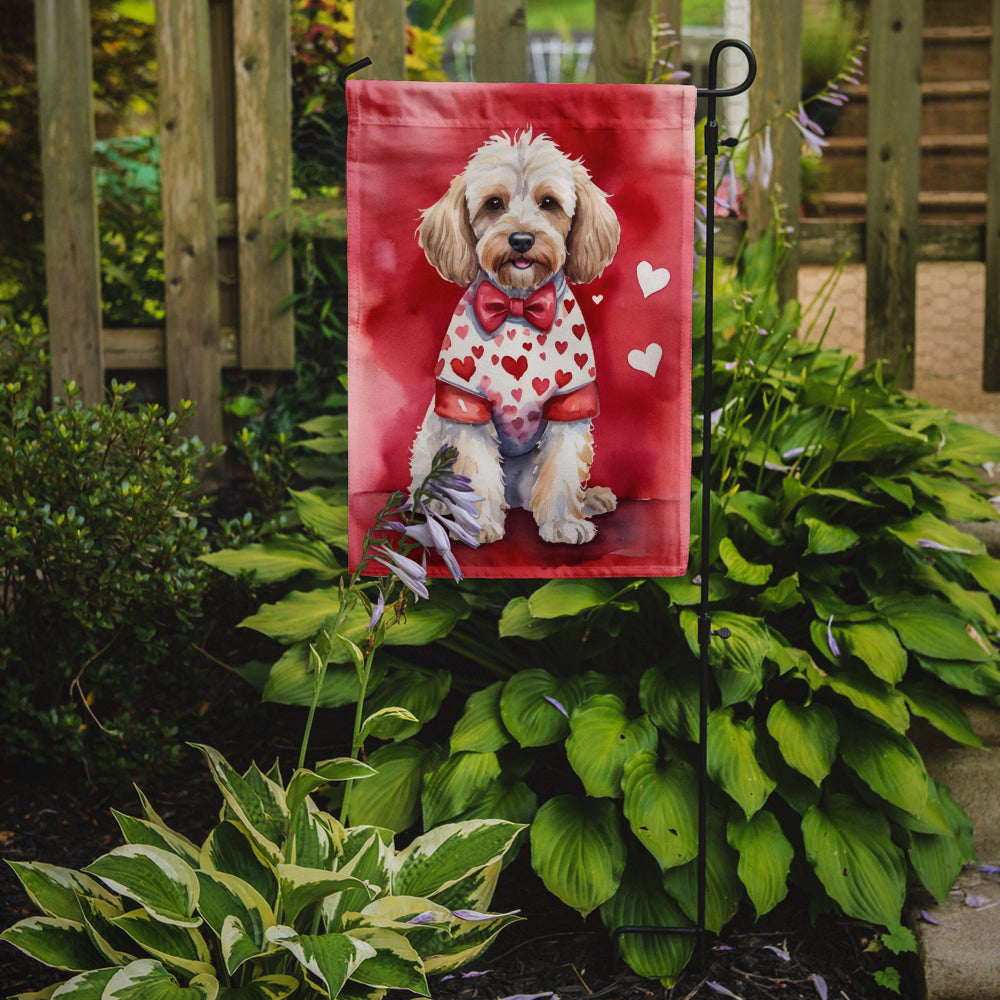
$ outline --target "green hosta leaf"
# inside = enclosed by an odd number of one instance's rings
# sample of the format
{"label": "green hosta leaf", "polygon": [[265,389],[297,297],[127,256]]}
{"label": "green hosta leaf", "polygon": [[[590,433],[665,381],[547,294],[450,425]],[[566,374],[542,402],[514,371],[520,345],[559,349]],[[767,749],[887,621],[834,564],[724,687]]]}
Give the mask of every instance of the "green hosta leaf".
{"label": "green hosta leaf", "polygon": [[805,554],[824,555],[836,554],[844,551],[856,544],[860,536],[848,526],[831,524],[815,518],[807,517],[802,520],[808,528],[808,541]]}
{"label": "green hosta leaf", "polygon": [[151,916],[164,923],[184,927],[196,927],[202,921],[195,913],[199,892],[198,880],[191,866],[171,852],[142,844],[117,847],[83,870],[98,877],[112,890],[138,902]]}
{"label": "green hosta leaf", "polygon": [[295,536],[272,535],[265,542],[249,544],[241,548],[217,551],[198,557],[203,561],[232,576],[248,575],[255,584],[268,584],[289,579],[304,571],[321,580],[331,579],[344,572],[344,567],[339,565],[327,544]]}
{"label": "green hosta leaf", "polygon": [[[262,700],[281,704],[310,706],[316,696],[315,689],[316,676],[311,662],[309,642],[300,642],[291,645],[271,667],[263,684]],[[335,708],[356,702],[360,691],[357,674],[353,666],[340,666],[330,663],[323,676],[316,707]],[[390,658],[385,656],[375,658],[368,686],[373,689],[384,679]]]}
{"label": "green hosta leaf", "polygon": [[[765,625],[757,618],[729,612],[717,612],[712,614],[712,628],[716,631],[727,627],[731,633],[728,638],[713,636],[708,649],[708,658],[723,695],[723,704],[728,705],[752,700],[763,684],[763,665],[771,646],[770,635]],[[685,610],[679,615],[692,655],[700,656],[698,636],[698,616],[693,612]]]}
{"label": "green hosta leaf", "polygon": [[376,775],[352,788],[350,804],[350,818],[352,825],[370,825],[400,832],[413,825],[420,816],[420,797],[425,773],[437,765],[439,757],[437,752],[414,741],[406,741],[381,747],[369,756],[369,763],[377,771]]}
{"label": "green hosta leaf", "polygon": [[909,714],[901,694],[883,682],[872,676],[868,670],[851,667],[841,667],[835,673],[823,674],[813,666],[807,671],[806,678],[814,689],[825,687],[848,700],[852,704],[884,722],[898,732],[905,732],[909,724]]}
{"label": "green hosta leaf", "polygon": [[[639,857],[630,859],[617,890],[611,898],[601,905],[600,914],[605,927],[612,933],[620,927],[684,927],[692,924],[675,901],[663,889],[654,866]],[[638,975],[659,981],[668,987],[672,986],[689,961],[694,949],[694,935],[668,934],[625,933],[619,939],[620,955]]]}
{"label": "green hosta leaf", "polygon": [[891,685],[897,684],[906,672],[907,654],[893,630],[877,622],[860,622],[833,626],[833,633],[842,651],[856,657],[866,664],[873,675]]}
{"label": "green hosta leaf", "polygon": [[1000,597],[1000,560],[986,554],[964,559],[964,565],[979,585],[995,597]]}
{"label": "green hosta leaf", "polygon": [[[670,597],[672,603],[682,607],[697,605],[701,599],[701,584],[692,582],[689,577],[670,577],[668,578],[656,578],[652,581]],[[709,574],[708,582],[709,600],[713,602],[721,601],[731,596],[739,589],[736,583],[720,573]]]}
{"label": "green hosta leaf", "polygon": [[837,462],[858,462],[869,461],[879,457],[891,448],[926,444],[926,438],[920,434],[893,423],[870,410],[861,410],[853,419],[841,442],[836,458]]}
{"label": "green hosta leaf", "polygon": [[849,737],[841,741],[840,753],[850,768],[878,795],[907,812],[919,815],[927,799],[927,775],[919,754],[907,737],[855,718],[851,720]]}
{"label": "green hosta leaf", "polygon": [[725,509],[727,515],[734,515],[748,524],[757,535],[770,546],[779,547],[784,539],[779,507],[772,498],[745,490],[741,490],[726,498]]}
{"label": "green hosta leaf", "polygon": [[497,780],[490,783],[472,803],[456,819],[463,820],[494,818],[502,819],[515,823],[527,825],[531,823],[537,811],[538,806],[536,794],[523,782],[508,784],[501,780]]}
{"label": "green hosta leaf", "polygon": [[456,817],[471,805],[500,774],[501,769],[495,753],[465,752],[451,755],[438,769],[426,776],[421,800],[423,811],[424,827],[429,828]]}
{"label": "green hosta leaf", "polygon": [[756,750],[757,737],[753,717],[740,722],[733,718],[733,708],[714,709],[709,715],[708,726],[707,766],[710,778],[739,804],[748,818],[760,809],[777,784],[766,773],[757,761]]}
{"label": "green hosta leaf", "polygon": [[47,966],[68,971],[80,971],[102,967],[106,963],[100,953],[96,951],[83,924],[69,919],[53,917],[35,916],[20,921],[0,933],[0,940],[7,942]]}
{"label": "green hosta leaf", "polygon": [[875,607],[884,614],[889,623],[897,632],[904,646],[918,654],[944,660],[968,660],[976,663],[996,659],[996,653],[975,627],[956,611],[933,596],[884,595],[874,598]]}
{"label": "green hosta leaf", "polygon": [[926,562],[915,566],[911,574],[912,583],[920,585],[912,589],[925,589],[936,593],[968,619],[976,623],[989,633],[995,635],[1000,631],[1000,620],[991,595],[985,592],[971,589],[967,586],[948,579],[932,565]]}
{"label": "green hosta leaf", "polygon": [[347,934],[337,933],[318,935],[299,935],[289,926],[278,925],[267,930],[267,937],[270,942],[289,951],[314,980],[327,990],[331,997],[338,996],[341,989],[363,961],[375,957],[377,951],[370,945]]}
{"label": "green hosta leaf", "polygon": [[[713,810],[709,815],[707,828],[705,926],[714,933],[719,933],[724,925],[732,918],[744,896],[744,890],[737,873],[737,855],[727,844],[724,818]],[[698,900],[698,859],[668,870],[662,876],[664,888],[679,904],[686,915],[692,920],[697,920]]]}
{"label": "green hosta leaf", "polygon": [[560,579],[549,581],[528,597],[529,610],[534,618],[547,619],[575,615],[607,603],[616,594],[616,588],[608,581],[600,579]]}
{"label": "green hosta leaf", "polygon": [[945,903],[964,862],[963,854],[956,837],[951,834],[928,834],[915,832],[910,834],[909,858],[912,865],[925,888],[932,894],[939,903]]}
{"label": "green hosta leaf", "polygon": [[304,525],[326,542],[347,551],[348,511],[347,505],[331,505],[314,491],[304,491],[288,490],[295,510]]}
{"label": "green hosta leaf", "polygon": [[339,872],[327,871],[280,863],[277,867],[281,897],[283,917],[293,922],[305,907],[324,899],[329,896],[350,889],[358,889],[367,890],[362,881],[352,876]]}
{"label": "green hosta leaf", "polygon": [[278,847],[287,832],[288,815],[284,792],[280,786],[266,778],[255,782],[238,774],[218,752],[205,745],[192,744],[204,754],[210,766],[214,779],[228,806],[249,832],[268,859],[275,863],[281,855]]}
{"label": "green hosta leaf", "polygon": [[839,733],[834,713],[827,706],[814,702],[804,706],[778,699],[773,705],[768,715],[767,726],[768,731],[778,744],[783,758],[792,767],[809,778],[818,786],[829,773],[836,757]]}
{"label": "green hosta leaf", "polygon": [[697,781],[689,765],[677,760],[660,760],[653,750],[645,750],[635,754],[626,761],[622,781],[624,796],[624,813],[635,836],[656,860],[662,870],[687,863],[698,854]]}
{"label": "green hosta leaf", "polygon": [[569,731],[569,716],[584,697],[582,681],[577,676],[560,680],[544,669],[529,669],[517,673],[505,683],[500,700],[501,715],[504,726],[522,746],[544,746],[563,739]]}
{"label": "green hosta leaf", "polygon": [[500,697],[503,686],[503,681],[498,681],[471,695],[467,700],[463,714],[454,727],[450,743],[451,752],[470,751],[483,753],[494,752],[509,743],[511,738],[503,724],[500,709]]}
{"label": "green hosta leaf", "polygon": [[223,821],[211,832],[202,847],[199,868],[209,872],[219,872],[232,875],[249,884],[273,907],[277,904],[277,876],[272,864],[254,842],[243,825],[229,821]]}
{"label": "green hosta leaf", "polygon": [[[199,871],[198,876],[200,887],[199,912],[225,946],[229,937],[229,947],[223,947],[228,971],[232,975],[242,962],[263,952],[266,948],[264,933],[267,927],[275,925],[275,918],[271,906],[251,885],[233,876],[222,873]],[[243,953],[237,952],[231,944],[234,936],[239,943],[249,938],[250,954],[245,954],[246,948],[241,946]],[[224,935],[224,928],[228,921],[238,921],[238,934],[232,928]]]}
{"label": "green hosta leaf", "polygon": [[499,820],[477,820],[443,825],[418,836],[393,861],[392,892],[396,894],[419,896],[433,899],[454,884],[480,870],[500,861],[513,844],[522,826]]}
{"label": "green hosta leaf", "polygon": [[89,896],[113,903],[116,899],[97,880],[74,870],[38,862],[7,861],[35,906],[48,916],[59,917],[78,922],[84,917],[78,897]]}
{"label": "green hosta leaf", "polygon": [[918,656],[917,660],[923,669],[949,686],[977,695],[986,696],[1000,695],[1000,670],[995,664],[987,662],[975,663],[968,661],[956,661],[940,660],[930,657]]}
{"label": "green hosta leaf", "polygon": [[943,476],[926,476],[912,471],[905,477],[919,492],[939,505],[943,516],[953,521],[993,520],[997,515],[988,500],[963,483],[953,477]]}
{"label": "green hosta leaf", "polygon": [[102,995],[102,1000],[216,1000],[219,994],[219,982],[210,974],[198,975],[185,987],[180,986],[175,978],[157,960],[141,959],[117,971],[108,982]]}
{"label": "green hosta leaf", "polygon": [[867,475],[863,477],[895,501],[908,509],[912,509],[914,502],[913,490],[903,482],[885,477]]}
{"label": "green hosta leaf", "polygon": [[188,975],[209,975],[213,973],[210,953],[202,935],[195,929],[163,923],[152,917],[144,910],[138,909],[113,918],[112,923],[123,931],[148,953],[161,961],[170,968],[179,970]]}
{"label": "green hosta leaf", "polygon": [[410,667],[393,671],[373,692],[366,702],[366,708],[372,712],[388,708],[401,708],[410,712],[416,721],[399,720],[393,723],[382,723],[380,738],[406,739],[416,734],[422,725],[435,717],[444,698],[450,689],[452,675],[447,671]]}
{"label": "green hosta leaf", "polygon": [[420,719],[406,708],[395,706],[379,709],[366,717],[359,732],[359,738],[364,740],[371,736],[384,740],[391,739],[398,735],[403,738],[418,731],[422,724]]}
{"label": "green hosta leaf", "polygon": [[910,547],[916,549],[923,549],[922,543],[930,542],[935,545],[975,555],[984,555],[986,550],[983,542],[929,513],[923,513],[907,521],[887,526],[886,530]]}
{"label": "green hosta leaf", "polygon": [[757,607],[763,612],[771,612],[775,613],[787,610],[805,602],[805,600],[800,591],[799,576],[797,572],[782,579],[775,585],[764,590],[754,598]]}
{"label": "green hosta leaf", "polygon": [[670,672],[658,667],[651,667],[643,675],[640,682],[639,695],[640,705],[657,726],[676,739],[692,741],[697,741],[699,729],[699,681],[696,671],[684,662],[674,664]]}
{"label": "green hosta leaf", "polygon": [[360,926],[351,930],[351,936],[372,946],[375,950],[375,955],[365,960],[351,975],[352,980],[373,987],[388,989],[403,989],[422,996],[430,996],[421,957],[403,935],[385,928]]}
{"label": "green hosta leaf", "polygon": [[911,681],[901,685],[900,689],[911,712],[925,719],[950,738],[963,745],[976,748],[981,747],[983,742],[973,729],[969,718],[951,691],[930,680]]}
{"label": "green hosta leaf", "polygon": [[596,797],[620,798],[623,766],[628,758],[638,750],[654,750],[658,741],[658,733],[655,725],[646,715],[630,720],[626,715],[624,702],[615,695],[593,695],[575,709],[570,720],[571,733],[566,742],[567,761],[581,780],[588,795]]}
{"label": "green hosta leaf", "polygon": [[905,892],[905,867],[902,852],[892,841],[889,823],[882,814],[843,794],[832,794],[822,803],[810,808],[803,819],[802,828],[807,858],[827,892],[841,907],[848,916],[888,926],[899,923]]}
{"label": "green hosta leaf", "polygon": [[795,850],[784,834],[775,816],[766,810],[761,810],[748,820],[742,817],[731,819],[726,830],[729,845],[739,852],[737,872],[755,908],[758,919],[779,903],[788,894],[787,880]]}
{"label": "green hosta leaf", "polygon": [[171,852],[192,866],[197,866],[200,851],[198,847],[187,838],[161,824],[129,816],[112,809],[113,814],[127,842],[131,844],[143,844],[155,847]]}
{"label": "green hosta leaf", "polygon": [[958,461],[977,466],[985,462],[1000,462],[1000,449],[996,435],[983,429],[954,421],[949,421],[937,457],[940,462]]}
{"label": "green hosta leaf", "polygon": [[562,795],[547,800],[538,811],[530,833],[532,865],[550,892],[585,916],[612,896],[617,890],[625,867],[626,849],[621,834],[616,805],[610,801]]}
{"label": "green hosta leaf", "polygon": [[736,546],[727,536],[719,541],[719,555],[726,567],[728,577],[738,583],[753,586],[762,586],[767,583],[773,570],[773,564],[755,564],[748,561],[741,555]]}
{"label": "green hosta leaf", "polygon": [[499,638],[517,637],[533,640],[543,639],[561,630],[565,624],[555,619],[534,618],[527,597],[517,597],[510,600],[504,608],[499,621]]}
{"label": "green hosta leaf", "polygon": [[274,974],[260,977],[245,985],[238,987],[223,988],[219,994],[218,1000],[284,1000],[292,995],[300,984],[299,980],[287,975]]}

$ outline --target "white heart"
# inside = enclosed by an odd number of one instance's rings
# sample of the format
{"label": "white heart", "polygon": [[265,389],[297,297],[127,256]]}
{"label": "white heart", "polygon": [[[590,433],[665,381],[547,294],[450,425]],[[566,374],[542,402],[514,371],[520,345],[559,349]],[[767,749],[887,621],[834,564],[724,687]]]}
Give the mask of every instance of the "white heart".
{"label": "white heart", "polygon": [[592,300],[594,303],[599,305],[604,299],[604,295],[602,294],[592,295]]}
{"label": "white heart", "polygon": [[649,374],[651,377],[655,377],[663,353],[660,344],[650,343],[644,351],[637,349],[631,350],[627,357],[628,364],[635,370]]}
{"label": "white heart", "polygon": [[665,268],[654,269],[648,261],[644,260],[637,265],[636,272],[639,284],[645,298],[666,287],[670,280],[670,272]]}

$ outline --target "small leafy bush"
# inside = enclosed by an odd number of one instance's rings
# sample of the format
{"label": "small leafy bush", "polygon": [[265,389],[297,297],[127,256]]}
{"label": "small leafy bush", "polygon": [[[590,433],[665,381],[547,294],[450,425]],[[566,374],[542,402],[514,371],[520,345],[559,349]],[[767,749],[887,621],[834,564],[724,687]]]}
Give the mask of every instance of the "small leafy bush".
{"label": "small leafy bush", "polygon": [[154,406],[130,407],[131,386],[113,384],[105,402],[83,407],[72,384],[51,409],[43,408],[46,360],[40,348],[41,325],[0,323],[0,454],[0,668],[3,678],[0,713],[0,739],[6,759],[61,764],[84,758],[94,777],[160,753],[176,753],[176,732],[167,717],[156,713],[154,678],[164,684],[190,666],[189,639],[197,625],[207,574],[197,558],[207,550],[206,533],[197,520],[205,502],[195,499],[199,474],[210,457],[203,445],[185,434],[187,404],[175,415]]}
{"label": "small leafy bush", "polygon": [[1,938],[54,969],[76,974],[59,986],[58,996],[118,1000],[130,997],[189,997],[193,1000],[280,1000],[285,997],[380,998],[391,988],[429,997],[426,975],[453,970],[477,957],[517,914],[487,912],[502,863],[522,828],[502,821],[448,824],[397,850],[390,831],[372,826],[345,827],[315,804],[311,795],[331,782],[370,779],[372,768],[352,758],[339,758],[297,770],[285,785],[276,766],[265,774],[255,764],[241,775],[217,751],[201,745],[225,804],[219,822],[200,846],[165,825],[140,792],[143,819],[114,813],[127,841],[79,872],[42,863],[10,863],[41,915],[27,918],[4,931]]}

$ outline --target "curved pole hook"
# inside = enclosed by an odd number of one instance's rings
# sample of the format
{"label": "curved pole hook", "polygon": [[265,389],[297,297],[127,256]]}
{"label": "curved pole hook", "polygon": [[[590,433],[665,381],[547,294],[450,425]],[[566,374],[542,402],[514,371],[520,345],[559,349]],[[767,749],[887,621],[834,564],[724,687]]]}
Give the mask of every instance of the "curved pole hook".
{"label": "curved pole hook", "polygon": [[349,76],[373,64],[371,59],[367,56],[341,69],[337,77],[338,84],[342,89],[346,89],[346,83]]}
{"label": "curved pole hook", "polygon": [[[722,39],[713,47],[709,60],[709,86],[698,90],[698,96],[713,98],[735,96],[748,90],[754,81],[757,73],[757,65],[755,55],[749,44],[741,40],[735,39]],[[722,52],[728,48],[736,48],[743,52],[749,65],[747,75],[742,83],[734,87],[717,89],[718,62]]]}

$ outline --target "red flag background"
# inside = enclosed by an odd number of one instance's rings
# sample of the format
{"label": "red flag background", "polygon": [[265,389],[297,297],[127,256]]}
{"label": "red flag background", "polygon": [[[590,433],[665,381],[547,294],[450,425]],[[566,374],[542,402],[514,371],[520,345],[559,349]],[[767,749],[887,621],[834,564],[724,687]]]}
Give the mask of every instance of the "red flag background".
{"label": "red flag background", "polygon": [[[694,88],[679,86],[417,83],[349,80],[347,87],[349,118],[348,174],[349,328],[349,496],[352,567],[359,559],[362,537],[391,491],[408,488],[410,451],[435,387],[435,368],[444,335],[464,289],[442,278],[425,257],[415,235],[423,211],[436,202],[484,142],[505,131],[511,137],[529,128],[550,137],[569,158],[581,160],[616,212],[622,235],[614,260],[592,282],[572,286],[593,342],[601,411],[594,421],[595,456],[590,484],[610,487],[620,500],[616,510],[593,519],[599,530],[593,541],[576,545],[543,542],[529,511],[510,510],[505,538],[474,550],[456,543],[456,553],[467,576],[495,577],[670,576],[686,573],[691,489],[691,323],[694,192]],[[446,573],[440,564],[428,566],[431,576]]]}

